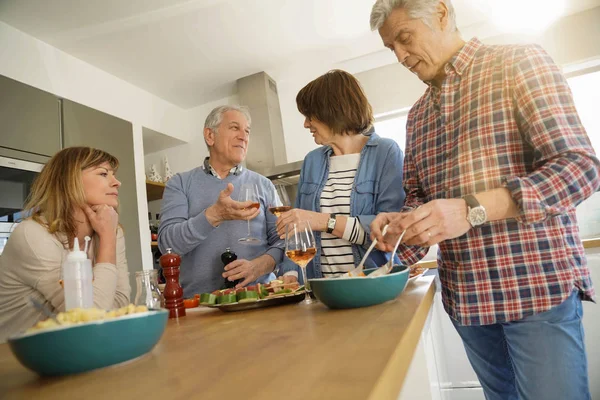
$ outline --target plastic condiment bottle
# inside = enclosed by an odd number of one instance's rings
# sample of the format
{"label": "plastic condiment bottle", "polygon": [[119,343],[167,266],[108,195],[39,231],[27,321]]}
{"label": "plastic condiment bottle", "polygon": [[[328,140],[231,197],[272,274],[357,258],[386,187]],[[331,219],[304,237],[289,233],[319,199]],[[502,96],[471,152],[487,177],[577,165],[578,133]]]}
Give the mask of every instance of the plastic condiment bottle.
{"label": "plastic condiment bottle", "polygon": [[86,236],[85,250],[81,251],[79,247],[79,241],[75,236],[73,249],[68,255],[63,265],[63,277],[65,304],[65,309],[68,310],[76,308],[91,308],[94,306],[93,301],[93,277],[91,260],[87,259],[87,249],[90,238]]}

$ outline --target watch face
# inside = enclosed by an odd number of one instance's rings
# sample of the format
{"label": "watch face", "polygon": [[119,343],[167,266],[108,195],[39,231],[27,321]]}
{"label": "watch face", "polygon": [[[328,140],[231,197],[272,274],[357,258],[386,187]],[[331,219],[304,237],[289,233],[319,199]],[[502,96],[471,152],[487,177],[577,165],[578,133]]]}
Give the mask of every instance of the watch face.
{"label": "watch face", "polygon": [[334,218],[330,218],[327,225],[328,229],[333,230],[335,227],[336,223],[336,219]]}
{"label": "watch face", "polygon": [[476,207],[469,210],[469,221],[472,226],[475,226],[483,224],[487,219],[486,210],[482,207]]}

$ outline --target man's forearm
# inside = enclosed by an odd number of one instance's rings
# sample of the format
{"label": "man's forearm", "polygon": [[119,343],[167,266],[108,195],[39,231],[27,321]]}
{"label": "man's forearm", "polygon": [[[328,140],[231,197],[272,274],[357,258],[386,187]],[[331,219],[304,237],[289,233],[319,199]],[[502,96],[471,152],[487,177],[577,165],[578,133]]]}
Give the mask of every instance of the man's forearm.
{"label": "man's forearm", "polygon": [[479,202],[486,210],[488,221],[492,221],[508,219],[517,217],[519,211],[517,206],[513,199],[509,190],[505,188],[500,188],[475,194],[475,196]]}
{"label": "man's forearm", "polygon": [[253,261],[259,271],[261,271],[261,275],[264,275],[273,272],[276,265],[276,262],[272,256],[268,254],[264,254],[256,258]]}

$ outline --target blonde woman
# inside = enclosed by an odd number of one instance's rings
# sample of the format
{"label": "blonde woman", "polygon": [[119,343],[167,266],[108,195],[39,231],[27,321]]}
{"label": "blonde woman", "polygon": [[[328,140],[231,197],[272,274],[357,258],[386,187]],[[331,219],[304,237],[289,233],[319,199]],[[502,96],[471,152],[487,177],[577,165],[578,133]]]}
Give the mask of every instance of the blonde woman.
{"label": "blonde woman", "polygon": [[108,309],[124,306],[129,303],[130,290],[123,232],[118,223],[118,190],[121,184],[115,175],[119,162],[115,157],[101,150],[85,147],[72,147],[60,151],[47,163],[33,184],[25,209],[31,215],[18,225],[10,237],[0,258],[0,342],[5,341],[8,336],[31,327],[45,316],[29,304],[31,296],[55,312],[64,311],[64,292],[60,284],[62,264],[77,237],[82,249],[85,236],[92,237],[88,252],[93,265],[94,305],[99,308]]}

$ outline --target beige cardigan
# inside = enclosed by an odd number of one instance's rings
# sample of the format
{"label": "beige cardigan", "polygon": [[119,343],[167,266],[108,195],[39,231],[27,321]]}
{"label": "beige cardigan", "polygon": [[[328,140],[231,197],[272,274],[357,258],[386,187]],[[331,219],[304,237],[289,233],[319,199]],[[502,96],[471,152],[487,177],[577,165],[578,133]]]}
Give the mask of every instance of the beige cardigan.
{"label": "beige cardigan", "polygon": [[[0,258],[0,343],[4,342],[10,335],[26,330],[45,318],[43,314],[32,306],[29,299],[32,296],[55,312],[65,311],[64,292],[60,284],[62,264],[69,252],[56,235],[51,234],[40,224],[32,220],[26,220],[18,225],[10,237]],[[131,290],[129,283],[128,270],[125,249],[125,242],[122,230],[118,228],[116,253],[117,265],[109,263],[98,263],[93,266],[94,283],[93,288],[95,307],[105,309],[117,308],[128,304]],[[98,237],[94,236],[88,250],[88,257],[94,261],[93,254]]]}

